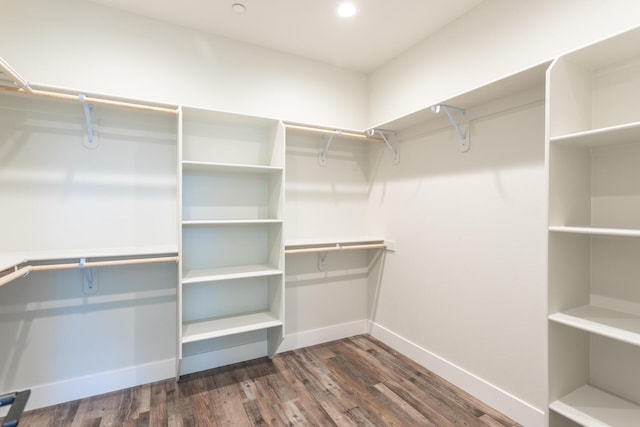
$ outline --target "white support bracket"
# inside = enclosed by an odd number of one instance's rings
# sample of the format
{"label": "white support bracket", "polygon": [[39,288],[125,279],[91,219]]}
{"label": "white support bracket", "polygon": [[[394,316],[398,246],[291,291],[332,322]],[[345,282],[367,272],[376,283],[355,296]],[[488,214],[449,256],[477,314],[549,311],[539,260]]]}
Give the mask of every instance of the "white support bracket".
{"label": "white support bracket", "polygon": [[93,149],[98,148],[98,141],[97,136],[93,128],[92,117],[93,105],[86,102],[86,94],[79,94],[78,97],[79,102],[83,105],[84,109],[86,132],[86,138],[83,142],[83,144],[86,148]]}
{"label": "white support bracket", "polygon": [[395,164],[399,164],[399,152],[398,148],[394,147],[389,140],[386,134],[389,133],[396,136],[396,132],[380,129],[370,129],[366,132],[368,136],[373,136],[377,134],[382,138],[385,144],[393,156],[393,160]]}
{"label": "white support bracket", "polygon": [[336,134],[331,135],[322,153],[320,154],[319,161],[320,166],[325,166],[326,164],[326,160],[330,146],[335,136],[341,136],[342,132],[339,130],[335,130]]}
{"label": "white support bracket", "polygon": [[322,252],[318,254],[318,268],[320,271],[324,271],[326,267],[327,258],[328,256],[328,252]]}
{"label": "white support bracket", "polygon": [[435,114],[439,113],[441,109],[444,110],[450,121],[457,133],[459,137],[459,151],[464,152],[469,150],[470,146],[469,142],[468,127],[467,128],[467,134],[463,132],[460,126],[453,116],[450,111],[452,109],[460,111],[463,117],[466,115],[466,110],[448,105],[442,104],[438,104],[431,107],[431,111]]}

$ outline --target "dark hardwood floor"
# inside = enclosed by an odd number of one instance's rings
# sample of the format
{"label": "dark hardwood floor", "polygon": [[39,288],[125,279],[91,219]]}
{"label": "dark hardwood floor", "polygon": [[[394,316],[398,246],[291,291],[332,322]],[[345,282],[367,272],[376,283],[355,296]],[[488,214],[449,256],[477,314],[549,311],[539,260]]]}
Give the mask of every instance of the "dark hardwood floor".
{"label": "dark hardwood floor", "polygon": [[80,427],[117,426],[285,426],[302,425],[325,426],[517,426],[514,422],[369,336],[363,335],[280,354],[272,360],[265,358],[237,364],[183,377],[179,382],[168,380],[28,412],[23,415],[19,426],[76,426]]}

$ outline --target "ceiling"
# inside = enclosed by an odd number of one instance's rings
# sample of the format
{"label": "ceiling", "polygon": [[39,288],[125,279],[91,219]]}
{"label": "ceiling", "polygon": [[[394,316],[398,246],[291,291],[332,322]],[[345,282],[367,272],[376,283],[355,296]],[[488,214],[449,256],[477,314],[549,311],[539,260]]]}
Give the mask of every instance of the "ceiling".
{"label": "ceiling", "polygon": [[[95,0],[90,0],[95,3],[248,43],[358,71],[371,72],[482,2],[481,0],[352,0],[359,12],[352,18],[339,18],[335,13],[340,0]],[[233,11],[231,6],[235,3],[242,3],[246,8],[245,12],[240,14]]]}

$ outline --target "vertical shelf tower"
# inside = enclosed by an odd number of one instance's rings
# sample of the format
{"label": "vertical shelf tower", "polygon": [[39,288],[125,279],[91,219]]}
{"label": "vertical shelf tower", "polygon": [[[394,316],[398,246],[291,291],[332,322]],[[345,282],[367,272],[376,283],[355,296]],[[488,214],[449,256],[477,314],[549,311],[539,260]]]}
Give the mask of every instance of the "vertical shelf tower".
{"label": "vertical shelf tower", "polygon": [[[284,252],[283,229],[284,179],[284,126],[278,121],[241,116],[183,107],[180,117],[180,157],[179,161],[180,191],[180,269],[182,273],[178,289],[178,359],[177,376],[181,375],[181,362],[185,356],[199,355],[252,342],[266,342],[266,353],[270,358],[274,355],[283,337],[284,297]],[[206,362],[204,368],[212,368],[231,362],[228,358],[217,361],[214,352]]]}
{"label": "vertical shelf tower", "polygon": [[640,419],[640,286],[637,279],[640,275],[640,48],[640,30],[634,30],[558,58],[547,72],[547,142],[549,185],[549,367],[550,426],[637,426]]}

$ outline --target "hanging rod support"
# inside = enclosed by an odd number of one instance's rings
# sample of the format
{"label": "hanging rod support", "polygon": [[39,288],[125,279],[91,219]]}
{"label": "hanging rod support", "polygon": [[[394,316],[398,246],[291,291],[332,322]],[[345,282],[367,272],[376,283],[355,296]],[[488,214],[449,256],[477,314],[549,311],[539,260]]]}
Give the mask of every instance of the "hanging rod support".
{"label": "hanging rod support", "polygon": [[385,144],[392,154],[393,156],[394,163],[399,163],[399,154],[397,149],[393,147],[386,135],[388,133],[393,134],[395,137],[396,132],[381,129],[377,129],[373,128],[375,129],[370,129],[365,132],[369,136],[373,136],[377,134],[381,137]]}
{"label": "hanging rod support", "polygon": [[342,135],[342,131],[340,130],[335,130],[335,134],[333,134],[330,136],[328,141],[323,151],[320,156],[319,161],[320,165],[322,166],[326,165],[326,158],[330,147],[333,140],[336,136],[340,137]]}
{"label": "hanging rod support", "polygon": [[461,108],[456,107],[444,104],[439,104],[431,106],[431,111],[435,114],[439,113],[441,109],[444,110],[450,121],[457,133],[460,139],[460,143],[459,148],[461,152],[465,152],[469,150],[469,145],[468,136],[463,132],[458,123],[452,115],[450,110],[453,109],[461,112],[463,118],[466,114],[466,110]]}
{"label": "hanging rod support", "polygon": [[79,94],[78,97],[79,102],[83,105],[87,132],[87,140],[84,145],[88,148],[97,148],[97,139],[95,142],[95,134],[93,129],[92,120],[92,116],[93,105],[87,102],[86,101],[86,94]]}

